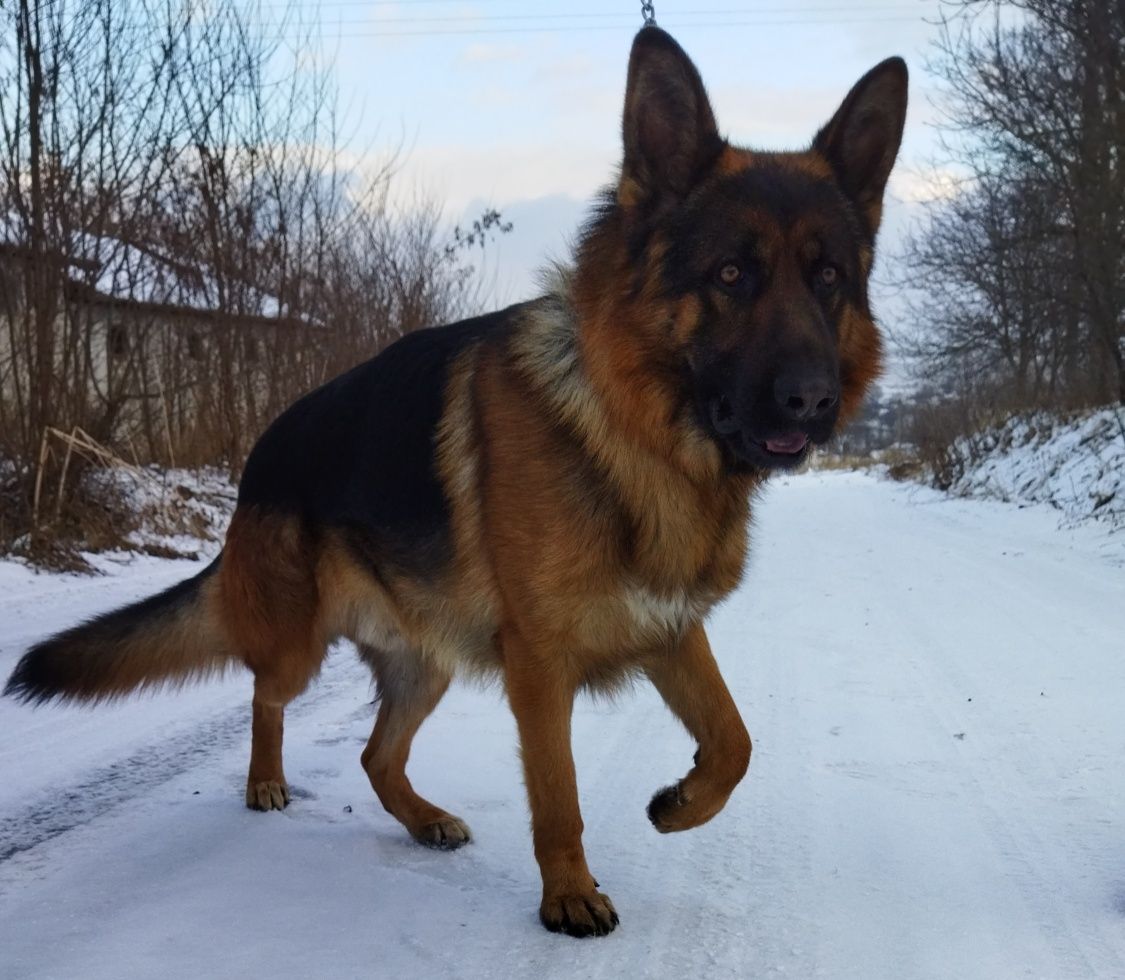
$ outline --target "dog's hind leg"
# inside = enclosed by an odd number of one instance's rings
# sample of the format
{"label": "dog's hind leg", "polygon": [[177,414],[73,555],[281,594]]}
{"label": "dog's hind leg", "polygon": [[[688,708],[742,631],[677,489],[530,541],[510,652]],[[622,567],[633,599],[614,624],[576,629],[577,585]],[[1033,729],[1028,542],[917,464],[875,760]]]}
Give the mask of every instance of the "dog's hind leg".
{"label": "dog's hind leg", "polygon": [[246,803],[248,807],[259,810],[282,809],[289,803],[289,788],[283,772],[282,752],[284,706],[269,704],[259,699],[256,694],[252,703],[252,739],[251,758],[246,790]]}
{"label": "dog's hind leg", "polygon": [[249,664],[255,675],[254,694],[252,706],[252,746],[246,793],[246,806],[259,810],[282,809],[289,803],[289,788],[284,775],[282,753],[284,710],[286,705],[304,691],[321,666],[326,652],[326,644],[310,630],[300,642],[293,635],[284,640],[276,635],[273,656],[256,658]]}
{"label": "dog's hind leg", "polygon": [[223,623],[227,637],[255,678],[252,712],[252,749],[246,791],[246,806],[260,810],[282,809],[290,801],[282,761],[284,707],[304,690],[323,662],[327,637],[318,617],[318,592],[315,577],[316,552],[310,535],[297,518],[286,514],[264,512],[240,507],[232,520],[225,545],[220,573]]}
{"label": "dog's hind leg", "polygon": [[360,645],[361,656],[371,667],[378,683],[380,704],[374,729],[361,758],[361,763],[383,807],[406,827],[416,841],[435,848],[453,849],[471,841],[470,830],[463,821],[426,800],[415,792],[405,772],[413,738],[423,722],[435,708],[449,686],[451,677],[414,652],[387,654],[367,645]]}
{"label": "dog's hind leg", "polygon": [[260,810],[282,809],[289,803],[290,791],[284,774],[282,753],[284,712],[286,704],[302,692],[319,667],[325,651],[321,649],[318,654],[316,650],[279,656],[270,669],[256,668],[252,708],[252,735],[251,756],[246,791],[246,803],[249,808]]}

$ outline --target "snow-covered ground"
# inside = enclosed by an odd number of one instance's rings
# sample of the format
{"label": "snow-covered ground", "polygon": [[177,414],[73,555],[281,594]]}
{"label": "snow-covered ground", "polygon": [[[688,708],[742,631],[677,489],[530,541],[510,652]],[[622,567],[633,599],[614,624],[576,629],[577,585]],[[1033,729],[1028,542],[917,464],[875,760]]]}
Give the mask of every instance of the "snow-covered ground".
{"label": "snow-covered ground", "polygon": [[[643,810],[652,792],[687,771],[694,747],[650,689],[640,689],[615,703],[579,702],[574,735],[590,865],[623,917],[609,938],[579,941],[546,933],[537,923],[538,884],[510,714],[496,690],[454,689],[418,737],[410,772],[419,791],[467,818],[477,839],[461,852],[439,853],[415,845],[376,802],[357,761],[374,713],[366,674],[349,650],[339,649],[287,718],[287,769],[296,797],[285,813],[252,813],[242,803],[249,721],[247,677],[100,709],[0,707],[0,975],[5,978],[244,977],[606,977],[1053,978],[1125,978],[1125,536],[1091,525],[1061,531],[1051,509],[959,500],[859,474],[829,472],[778,479],[758,508],[752,564],[746,586],[712,617],[712,643],[756,742],[751,771],[722,814],[704,828],[667,838],[651,830]],[[25,645],[55,628],[188,575],[193,564],[142,559],[99,578],[37,577],[14,565],[0,565],[0,671],[8,672]]]}
{"label": "snow-covered ground", "polygon": [[1013,502],[1048,504],[1057,510],[1064,525],[1096,520],[1125,533],[1125,407],[1115,406],[1062,417],[1044,411],[1016,416],[997,428],[958,441],[953,450],[973,461],[950,489],[954,494]]}

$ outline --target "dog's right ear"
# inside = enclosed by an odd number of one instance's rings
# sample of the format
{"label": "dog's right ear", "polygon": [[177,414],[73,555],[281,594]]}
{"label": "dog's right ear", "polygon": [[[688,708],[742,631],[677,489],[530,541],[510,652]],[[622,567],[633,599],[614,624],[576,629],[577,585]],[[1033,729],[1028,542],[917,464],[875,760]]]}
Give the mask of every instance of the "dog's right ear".
{"label": "dog's right ear", "polygon": [[902,58],[892,57],[880,63],[857,82],[831,120],[820,131],[814,139],[813,149],[823,155],[835,172],[843,190],[858,207],[872,238],[878,229],[885,187],[901,143],[907,105],[908,72]]}
{"label": "dog's right ear", "polygon": [[720,154],[724,144],[718,132],[710,103],[695,65],[670,35],[651,25],[642,29],[635,38],[630,57],[623,120],[624,160],[618,194],[618,202],[627,207],[645,200],[654,201],[664,198],[681,199]]}

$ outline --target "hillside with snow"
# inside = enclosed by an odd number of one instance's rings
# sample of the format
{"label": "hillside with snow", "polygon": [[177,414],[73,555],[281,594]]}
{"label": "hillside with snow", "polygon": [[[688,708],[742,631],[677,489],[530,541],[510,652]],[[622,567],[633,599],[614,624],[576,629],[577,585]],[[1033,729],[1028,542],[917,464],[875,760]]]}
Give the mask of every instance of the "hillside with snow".
{"label": "hillside with snow", "polygon": [[957,476],[948,489],[953,495],[998,500],[1019,505],[1045,504],[1057,511],[1062,525],[1072,526],[1089,521],[1099,522],[1114,530],[1125,530],[1125,407],[1111,407],[1064,416],[1041,412],[1020,415],[995,428],[959,440],[950,450]]}

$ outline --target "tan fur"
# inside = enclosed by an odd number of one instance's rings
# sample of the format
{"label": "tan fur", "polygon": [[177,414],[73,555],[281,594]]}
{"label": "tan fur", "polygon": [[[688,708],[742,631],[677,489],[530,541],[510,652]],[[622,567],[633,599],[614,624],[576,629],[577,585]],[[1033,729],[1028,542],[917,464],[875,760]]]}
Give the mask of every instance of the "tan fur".
{"label": "tan fur", "polygon": [[[228,667],[230,646],[212,618],[199,616],[196,610],[185,609],[170,619],[139,631],[114,650],[114,668],[95,680],[97,691],[92,701],[109,700],[134,691],[178,686],[221,675]],[[213,579],[201,586],[200,606],[205,610],[215,608],[218,590]]]}

